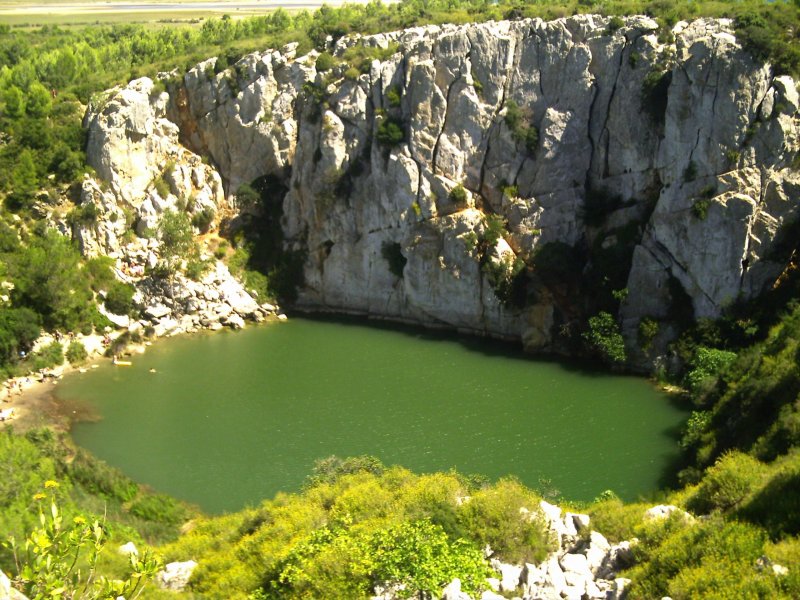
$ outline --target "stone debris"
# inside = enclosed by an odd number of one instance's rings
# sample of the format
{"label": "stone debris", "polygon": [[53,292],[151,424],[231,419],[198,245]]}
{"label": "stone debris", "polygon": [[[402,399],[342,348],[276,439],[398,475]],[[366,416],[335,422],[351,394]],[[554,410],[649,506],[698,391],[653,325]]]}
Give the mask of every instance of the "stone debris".
{"label": "stone debris", "polygon": [[[495,600],[512,597],[522,600],[622,600],[630,580],[616,577],[617,571],[632,565],[631,547],[636,541],[625,541],[618,544],[610,544],[600,532],[590,530],[590,519],[588,515],[567,512],[562,518],[562,508],[542,500],[539,507],[541,516],[547,524],[554,540],[558,540],[558,548],[539,564],[514,565],[491,559],[490,564],[498,576],[487,580],[488,590],[481,595],[481,600]],[[470,597],[461,591],[461,583],[457,578],[442,591],[442,600],[465,600]]]}

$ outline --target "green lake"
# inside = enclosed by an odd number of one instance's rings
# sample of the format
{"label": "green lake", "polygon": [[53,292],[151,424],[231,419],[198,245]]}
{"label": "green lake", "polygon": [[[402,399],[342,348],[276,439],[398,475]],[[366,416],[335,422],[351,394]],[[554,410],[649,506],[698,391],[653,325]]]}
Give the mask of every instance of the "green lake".
{"label": "green lake", "polygon": [[677,450],[675,432],[686,415],[645,379],[600,373],[569,363],[531,359],[508,344],[349,321],[296,318],[237,331],[185,336],[159,341],[125,368],[104,364],[99,368],[66,377],[58,387],[58,397],[65,402],[86,404],[101,420],[74,424],[73,435],[76,442],[138,481],[198,505],[212,513],[235,510],[282,491],[298,491],[317,458],[373,454],[387,464],[400,464],[418,472],[455,469],[465,473],[481,473],[492,479],[511,474],[535,488],[545,479],[566,498],[588,500],[609,488],[627,500],[657,489]]}

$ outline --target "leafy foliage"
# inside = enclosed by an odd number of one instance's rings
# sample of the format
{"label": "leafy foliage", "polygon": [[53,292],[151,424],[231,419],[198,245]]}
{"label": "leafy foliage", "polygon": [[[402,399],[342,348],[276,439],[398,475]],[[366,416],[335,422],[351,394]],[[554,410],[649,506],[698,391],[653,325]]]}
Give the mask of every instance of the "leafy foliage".
{"label": "leafy foliage", "polygon": [[209,596],[243,597],[249,593],[271,598],[321,597],[368,598],[376,584],[406,584],[400,593],[410,596],[420,592],[436,593],[454,577],[460,577],[464,589],[476,597],[488,573],[481,549],[488,543],[502,557],[540,557],[552,546],[538,509],[539,497],[516,482],[506,481],[478,490],[467,488],[464,479],[454,474],[415,475],[399,467],[386,468],[373,458],[338,459],[333,457],[318,463],[317,473],[302,494],[280,494],[254,510],[197,522],[194,531],[165,550],[169,556],[192,554],[200,564],[192,583],[193,593]]}
{"label": "leafy foliage", "polygon": [[592,350],[609,363],[625,363],[626,357],[624,342],[617,323],[613,316],[606,312],[602,312],[590,318],[588,324],[588,330],[583,334],[583,338]]}
{"label": "leafy foliage", "polygon": [[395,118],[387,118],[380,121],[377,131],[376,136],[378,142],[387,148],[391,148],[400,144],[405,140],[404,124],[399,120]]}
{"label": "leafy foliage", "polygon": [[[34,495],[34,499],[39,503],[39,527],[31,532],[23,544],[18,544],[13,536],[8,542],[18,566],[18,573],[13,583],[31,598],[78,598],[88,600],[121,596],[137,598],[148,579],[153,577],[160,566],[159,561],[146,549],[141,557],[136,553],[130,555],[130,575],[124,580],[95,577],[99,555],[105,546],[106,536],[102,523],[98,520],[89,521],[82,514],[66,520],[53,494],[49,496],[41,492]],[[44,485],[45,489],[58,487],[57,481],[47,480]],[[85,570],[79,567],[81,559],[86,562]]]}

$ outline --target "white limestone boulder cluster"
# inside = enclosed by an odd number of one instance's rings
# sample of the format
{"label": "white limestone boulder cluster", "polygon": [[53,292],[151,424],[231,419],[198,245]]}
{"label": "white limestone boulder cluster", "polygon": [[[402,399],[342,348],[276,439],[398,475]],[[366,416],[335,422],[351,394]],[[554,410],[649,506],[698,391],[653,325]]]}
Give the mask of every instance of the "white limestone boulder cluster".
{"label": "white limestone boulder cluster", "polygon": [[192,560],[175,562],[166,564],[164,569],[156,574],[156,583],[160,588],[177,592],[183,591],[188,583],[192,573],[197,566],[196,562]]}
{"label": "white limestone boulder cluster", "polygon": [[156,337],[206,329],[217,330],[224,328],[242,329],[247,321],[262,321],[268,317],[282,314],[277,306],[266,302],[259,304],[230,273],[223,264],[218,263],[197,282],[178,275],[172,281],[156,278],[146,277],[137,282],[138,293],[133,297],[143,315],[140,320],[130,323],[127,327],[129,331],[138,331],[151,326]]}
{"label": "white limestone boulder cluster", "polygon": [[[363,313],[521,340],[531,350],[563,349],[563,336],[590,317],[591,298],[577,298],[574,290],[544,280],[536,269],[536,253],[551,243],[589,253],[627,243],[621,261],[628,293],[617,312],[629,349],[636,349],[639,323],[645,317],[660,324],[653,347],[659,350],[672,335],[676,304],[690,304],[695,317],[715,317],[733,300],[752,298],[773,284],[788,263],[783,248],[798,217],[798,94],[792,78],[774,76],[769,65],[755,62],[735,39],[730,21],[701,19],[664,32],[648,17],[629,17],[615,30],[604,16],[580,15],[547,23],[538,19],[424,27],[360,38],[342,38],[329,51],[344,62],[322,73],[315,70],[316,51],[298,58],[295,46],[248,55],[228,69],[217,69],[213,57],[168,83],[169,95],[155,93],[150,80],[136,80],[87,115],[90,138],[88,158],[118,203],[130,203],[142,224],[165,205],[150,186],[167,159],[175,161],[175,198],[189,185],[195,195],[235,208],[237,187],[265,175],[289,189],[282,202],[285,248],[305,252],[305,286],[298,299],[301,307]],[[524,309],[499,301],[495,288],[525,262],[530,282]],[[384,60],[373,60],[356,78],[343,57],[353,45],[384,49]],[[491,214],[506,220],[505,232],[492,249],[480,249]],[[599,221],[587,219],[587,207],[598,194],[615,200]],[[388,121],[397,124],[403,139],[391,146],[384,144]],[[654,74],[664,77],[659,99],[643,91]]]}
{"label": "white limestone boulder cluster", "polygon": [[[617,571],[632,564],[631,542],[627,541],[611,545],[601,533],[591,530],[589,515],[566,512],[562,515],[562,509],[541,500],[540,509],[559,548],[538,565],[531,564],[519,565],[505,564],[495,559],[490,562],[498,574],[497,578],[489,581],[493,589],[481,595],[481,600],[498,600],[512,596],[525,600],[618,600],[624,597],[629,580],[615,576]],[[456,587],[452,584],[443,595],[443,600],[466,600],[466,595],[457,593]]]}

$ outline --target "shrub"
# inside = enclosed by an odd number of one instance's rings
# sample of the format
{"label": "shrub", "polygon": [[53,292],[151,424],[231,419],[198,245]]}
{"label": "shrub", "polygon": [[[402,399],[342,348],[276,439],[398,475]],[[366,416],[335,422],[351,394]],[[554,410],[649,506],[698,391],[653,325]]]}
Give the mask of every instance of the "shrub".
{"label": "shrub", "polygon": [[63,364],[64,360],[63,346],[59,341],[54,341],[41,349],[30,357],[32,370],[37,370],[49,368]]}
{"label": "shrub", "polygon": [[70,341],[70,343],[66,352],[66,359],[73,365],[78,365],[83,363],[88,357],[88,353],[83,343],[77,340]]}
{"label": "shrub", "polygon": [[328,71],[336,65],[337,61],[329,52],[323,52],[318,55],[315,65],[317,71],[322,72]]}
{"label": "shrub", "polygon": [[448,198],[450,202],[456,205],[461,206],[466,205],[467,201],[467,193],[464,187],[460,183],[449,192]]}
{"label": "shrub", "polygon": [[402,89],[400,86],[391,86],[386,93],[386,99],[389,107],[396,108],[400,107],[401,103],[401,99]]}
{"label": "shrub", "polygon": [[168,183],[162,175],[154,179],[153,184],[154,188],[157,193],[162,199],[166,199],[170,192],[170,187]]}
{"label": "shrub", "polygon": [[[31,532],[24,543],[18,543],[12,538],[10,542],[18,572],[16,583],[25,595],[32,598],[95,598],[136,597],[147,580],[153,577],[160,567],[160,562],[153,557],[148,549],[140,556],[131,554],[130,561],[131,574],[124,580],[95,577],[99,555],[107,540],[104,524],[97,520],[91,520],[81,515],[66,520],[53,491],[49,494],[40,492],[33,497],[38,503],[39,527]],[[56,481],[45,481],[45,488],[49,491],[59,486]]]}
{"label": "shrub", "polygon": [[604,311],[589,319],[588,326],[588,331],[584,332],[582,336],[589,346],[591,350],[598,354],[606,361],[612,363],[625,363],[626,355],[623,339],[616,321],[610,313]]}
{"label": "shrub", "polygon": [[100,213],[99,210],[95,204],[91,202],[85,202],[71,211],[67,216],[67,221],[74,226],[79,225],[88,226],[95,223]]}
{"label": "shrub", "polygon": [[547,527],[538,511],[539,498],[529,490],[513,479],[503,479],[491,488],[479,490],[458,508],[458,519],[461,525],[475,543],[482,547],[488,544],[496,555],[506,562],[540,562],[554,546]]}
{"label": "shrub", "polygon": [[68,473],[71,479],[82,486],[86,491],[122,502],[131,501],[138,494],[138,486],[120,471],[95,458],[83,450],[78,450],[73,461],[68,465]]}
{"label": "shrub", "polygon": [[760,482],[765,467],[758,460],[739,452],[732,452],[723,456],[711,467],[703,478],[697,490],[686,504],[693,511],[705,514],[715,510],[724,511],[730,511],[740,504]]}
{"label": "shrub", "polygon": [[693,202],[691,209],[692,213],[696,218],[700,220],[704,220],[707,216],[711,201],[706,198],[698,198]]}
{"label": "shrub", "polygon": [[505,218],[497,214],[488,214],[484,219],[484,223],[485,229],[483,233],[483,240],[488,249],[496,246],[497,242],[505,236],[507,232],[506,228],[507,222]]}
{"label": "shrub", "polygon": [[649,317],[645,317],[640,320],[638,327],[638,338],[641,348],[645,351],[649,350],[653,341],[658,334],[659,330],[659,322]]}
{"label": "shrub", "polygon": [[129,315],[133,310],[133,297],[136,289],[131,285],[118,281],[114,281],[108,289],[104,303],[107,310],[113,314],[122,315]]}
{"label": "shrub", "polygon": [[375,533],[370,544],[370,550],[376,564],[372,578],[398,588],[400,598],[421,597],[432,597],[455,578],[460,579],[463,592],[475,597],[486,588],[485,580],[491,573],[480,549],[462,540],[451,542],[442,528],[427,521],[416,521],[397,525]]}
{"label": "shrub", "polygon": [[607,35],[612,35],[621,28],[625,25],[624,20],[618,16],[612,16],[607,25],[606,32]]}
{"label": "shrub", "polygon": [[644,513],[647,507],[643,504],[625,504],[612,493],[609,497],[602,497],[598,499],[588,508],[587,512],[591,518],[592,528],[600,532],[612,543],[616,543],[633,538],[637,529],[642,522]]}
{"label": "shrub", "polygon": [[393,118],[386,118],[381,121],[378,127],[377,134],[377,139],[379,143],[389,148],[396,146],[403,142],[405,138],[404,127],[402,122]]}
{"label": "shrub", "polygon": [[685,385],[691,391],[696,393],[706,384],[706,380],[711,379],[715,380],[736,358],[736,354],[732,352],[719,349],[700,346],[696,348],[694,355],[691,359],[691,368],[685,378]]}
{"label": "shrub", "polygon": [[362,455],[343,459],[336,456],[331,456],[315,461],[312,473],[307,479],[306,486],[311,487],[322,484],[332,484],[338,481],[342,476],[358,473],[370,473],[379,476],[383,474],[385,470],[383,463],[376,457],[368,455]]}
{"label": "shrub", "polygon": [[183,506],[172,497],[160,494],[143,495],[133,502],[129,509],[130,513],[148,521],[170,524],[178,524],[184,521],[186,517],[186,512]]}
{"label": "shrub", "polygon": [[527,119],[522,110],[516,102],[509,99],[506,103],[506,111],[504,121],[511,131],[512,137],[516,143],[523,144],[528,154],[532,156],[538,145],[538,139],[539,133],[537,128],[526,124]]}
{"label": "shrub", "polygon": [[209,229],[214,220],[215,212],[213,208],[209,207],[206,207],[195,213],[192,218],[192,225],[202,233],[206,233]]}

